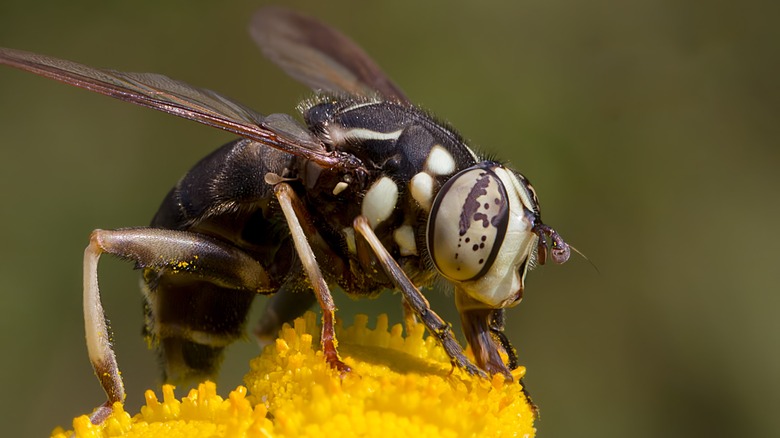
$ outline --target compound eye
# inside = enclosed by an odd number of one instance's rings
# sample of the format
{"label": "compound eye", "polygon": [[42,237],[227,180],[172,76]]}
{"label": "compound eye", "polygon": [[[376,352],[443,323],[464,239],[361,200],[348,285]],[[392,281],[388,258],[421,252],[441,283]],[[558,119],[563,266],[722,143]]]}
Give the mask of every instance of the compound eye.
{"label": "compound eye", "polygon": [[500,178],[489,168],[482,164],[464,170],[454,176],[444,185],[435,198],[428,221],[427,236],[429,252],[436,267],[442,275],[453,281],[469,281],[478,279],[487,273],[501,248],[509,221],[509,204],[506,190]]}

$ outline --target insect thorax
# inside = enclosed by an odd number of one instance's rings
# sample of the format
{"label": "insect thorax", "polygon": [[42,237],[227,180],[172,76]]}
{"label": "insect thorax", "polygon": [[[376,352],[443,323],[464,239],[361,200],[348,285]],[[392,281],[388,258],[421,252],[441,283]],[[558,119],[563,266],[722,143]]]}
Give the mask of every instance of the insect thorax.
{"label": "insect thorax", "polygon": [[427,256],[425,228],[435,195],[452,175],[475,164],[478,159],[456,132],[415,107],[386,101],[349,98],[322,97],[305,105],[303,111],[306,124],[326,145],[330,150],[350,153],[362,161],[369,172],[369,179],[363,184],[320,176],[315,187],[309,187],[309,193],[321,194],[308,197],[313,208],[321,212],[352,260],[357,257],[352,221],[359,214],[366,216],[375,232],[392,255],[406,267],[410,276],[417,277],[418,283],[430,280],[432,267],[424,261]]}

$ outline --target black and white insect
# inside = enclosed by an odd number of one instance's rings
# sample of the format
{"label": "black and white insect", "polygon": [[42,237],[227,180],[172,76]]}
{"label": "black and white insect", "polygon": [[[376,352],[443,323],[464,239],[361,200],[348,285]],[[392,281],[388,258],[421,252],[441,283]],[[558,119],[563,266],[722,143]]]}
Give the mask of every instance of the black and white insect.
{"label": "black and white insect", "polygon": [[[256,294],[273,294],[255,332],[259,338],[273,338],[281,324],[298,316],[316,302],[322,310],[321,344],[328,364],[345,374],[350,369],[338,356],[334,331],[335,305],[328,287],[337,286],[355,296],[372,296],[388,288],[401,291],[408,325],[421,321],[443,346],[455,365],[481,377],[499,373],[511,378],[510,370],[517,366],[516,354],[504,333],[504,310],[521,301],[527,271],[536,262],[544,264],[549,250],[555,263],[566,262],[571,250],[555,231],[542,222],[536,193],[526,178],[498,162],[479,158],[453,129],[412,105],[405,95],[354,42],[323,23],[282,8],[263,8],[252,18],[250,33],[265,55],[291,76],[315,90],[315,96],[299,105],[305,125],[282,113],[264,116],[212,91],[199,89],[161,75],[104,70],[46,56],[10,49],[0,49],[0,63],[231,132],[240,136],[199,161],[166,196],[149,227],[93,231],[84,256],[84,312],[89,359],[109,400],[92,414],[93,422],[100,422],[125,395],[99,293],[97,268],[99,258],[104,252],[132,262],[142,271],[146,314],[145,333],[158,352],[168,381],[212,376],[227,345],[242,336],[249,307]],[[452,285],[465,337],[473,349],[476,364],[467,358],[448,324],[433,311],[420,289],[439,278]],[[502,350],[510,357],[506,364],[499,355]]]}

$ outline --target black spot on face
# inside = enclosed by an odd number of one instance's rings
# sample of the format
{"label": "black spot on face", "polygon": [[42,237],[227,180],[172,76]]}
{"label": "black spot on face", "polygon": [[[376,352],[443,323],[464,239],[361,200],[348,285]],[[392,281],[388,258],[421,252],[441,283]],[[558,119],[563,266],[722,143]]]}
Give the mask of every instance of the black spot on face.
{"label": "black spot on face", "polygon": [[475,244],[474,244],[472,248],[472,250],[476,252],[479,248],[479,245]]}
{"label": "black spot on face", "polygon": [[480,213],[475,213],[473,217],[473,221],[477,222],[481,221],[482,223],[483,228],[487,228],[490,224],[490,222],[489,218],[486,214]]}

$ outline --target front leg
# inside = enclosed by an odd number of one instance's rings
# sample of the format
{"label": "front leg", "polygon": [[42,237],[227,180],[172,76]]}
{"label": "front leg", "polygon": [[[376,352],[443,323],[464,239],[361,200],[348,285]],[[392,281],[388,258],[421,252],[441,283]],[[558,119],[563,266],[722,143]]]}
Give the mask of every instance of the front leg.
{"label": "front leg", "polygon": [[[335,325],[335,304],[326,282],[325,282],[304,228],[308,230],[315,229],[300,201],[290,185],[283,183],[279,183],[274,187],[274,191],[287,221],[294,244],[318,302],[322,310],[322,327],[321,342],[326,361],[335,369],[343,373],[350,372],[350,367],[339,358],[336,346]],[[328,263],[338,263],[338,260],[329,260]],[[314,239],[317,235],[310,235]]]}
{"label": "front leg", "polygon": [[519,363],[516,350],[513,346],[504,332],[505,328],[505,309],[494,309],[490,318],[489,329],[493,335],[500,344],[507,355],[507,366],[509,370],[513,370],[519,367]]}
{"label": "front leg", "polygon": [[[505,309],[494,309],[490,319],[489,329],[498,342],[499,342],[506,353],[508,358],[507,366],[509,370],[516,370],[519,366],[519,362],[516,349],[511,344],[508,338],[504,332],[505,328]],[[533,401],[529,391],[522,378],[518,381],[522,386],[522,391],[531,407],[534,414],[538,419],[539,416],[539,409]]]}
{"label": "front leg", "polygon": [[148,269],[161,273],[180,273],[184,275],[194,275],[227,289],[261,292],[269,290],[270,281],[265,269],[255,260],[242,251],[219,240],[198,233],[150,228],[130,228],[117,230],[94,230],[84,254],[84,287],[83,298],[86,338],[89,357],[100,383],[107,395],[107,402],[92,412],[91,421],[98,425],[109,415],[113,404],[124,400],[125,395],[123,383],[111,342],[112,336],[101,302],[97,271],[100,254],[108,253],[136,263],[136,267]]}
{"label": "front leg", "polygon": [[399,290],[403,293],[405,301],[430,332],[437,338],[444,349],[455,364],[470,374],[486,378],[487,374],[471,362],[465,355],[463,349],[453,335],[450,325],[443,320],[431,309],[428,301],[411,281],[406,274],[385,248],[371,228],[367,219],[363,216],[358,216],[353,223],[353,227],[367,242],[376,255],[387,275]]}

